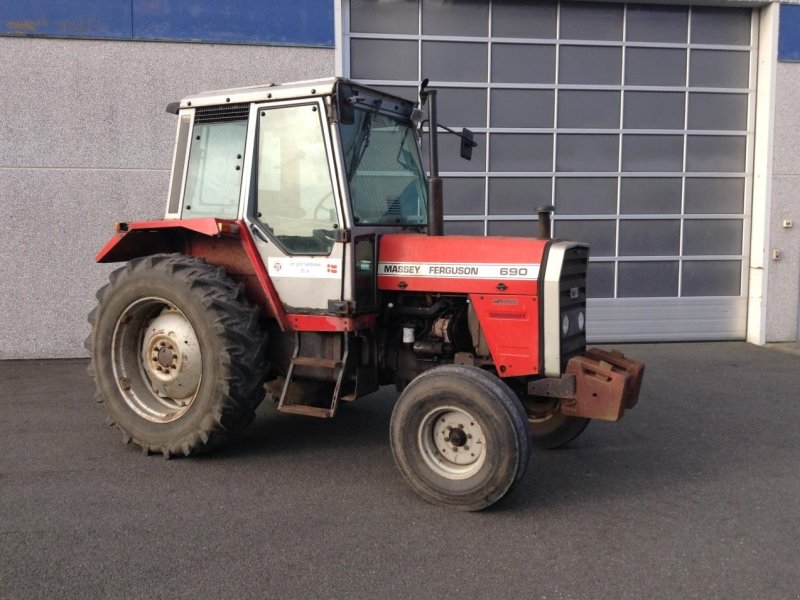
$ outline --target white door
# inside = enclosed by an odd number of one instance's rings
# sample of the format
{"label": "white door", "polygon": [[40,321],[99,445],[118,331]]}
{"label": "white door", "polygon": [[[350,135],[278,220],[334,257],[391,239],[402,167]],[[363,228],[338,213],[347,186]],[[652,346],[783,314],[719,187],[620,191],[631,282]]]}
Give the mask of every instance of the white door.
{"label": "white door", "polygon": [[329,301],[341,301],[344,244],[336,242],[336,235],[343,223],[338,196],[332,175],[332,156],[330,140],[325,127],[324,106],[320,99],[258,106],[253,177],[255,182],[251,195],[252,208],[248,220],[266,235],[256,237],[256,245],[285,309],[291,313],[329,310]]}

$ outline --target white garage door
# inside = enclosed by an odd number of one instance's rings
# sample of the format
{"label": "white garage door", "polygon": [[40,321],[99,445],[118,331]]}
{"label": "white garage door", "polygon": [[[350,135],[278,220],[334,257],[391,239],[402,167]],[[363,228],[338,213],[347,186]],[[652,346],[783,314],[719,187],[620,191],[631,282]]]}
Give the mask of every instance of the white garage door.
{"label": "white garage door", "polygon": [[421,78],[440,89],[440,121],[452,127],[471,127],[479,144],[472,162],[460,160],[455,136],[442,135],[440,164],[445,180],[446,232],[494,235],[535,235],[537,206],[555,204],[555,236],[592,243],[589,283],[590,339],[594,341],[728,339],[745,338],[755,84],[757,15],[749,9],[578,2],[343,0],[340,69],[345,76],[414,99]]}

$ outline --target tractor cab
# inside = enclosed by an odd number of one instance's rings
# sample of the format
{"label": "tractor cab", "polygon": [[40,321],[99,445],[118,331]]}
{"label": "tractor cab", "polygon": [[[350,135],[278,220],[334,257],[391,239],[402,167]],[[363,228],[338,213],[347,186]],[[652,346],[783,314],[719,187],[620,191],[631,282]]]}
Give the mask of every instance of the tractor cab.
{"label": "tractor cab", "polygon": [[376,235],[393,232],[423,232],[427,225],[427,184],[420,157],[416,127],[411,118],[415,107],[409,102],[337,78],[278,86],[269,86],[212,92],[186,98],[170,108],[180,115],[167,219],[189,219],[208,216],[243,220],[254,236],[256,246],[285,308],[294,313],[349,313],[375,310]]}

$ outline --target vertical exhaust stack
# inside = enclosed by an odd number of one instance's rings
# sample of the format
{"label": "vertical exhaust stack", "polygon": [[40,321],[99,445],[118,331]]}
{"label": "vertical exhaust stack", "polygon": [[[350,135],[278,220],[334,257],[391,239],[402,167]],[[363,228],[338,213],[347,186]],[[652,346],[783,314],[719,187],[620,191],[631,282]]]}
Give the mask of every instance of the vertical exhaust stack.
{"label": "vertical exhaust stack", "polygon": [[422,105],[429,100],[428,115],[429,139],[429,150],[430,172],[428,180],[428,236],[443,236],[443,182],[439,176],[438,155],[438,129],[437,106],[437,90],[426,90],[427,78],[420,87],[420,97]]}
{"label": "vertical exhaust stack", "polygon": [[539,230],[538,237],[542,239],[551,239],[552,235],[552,224],[551,215],[554,211],[554,205],[545,205],[537,208]]}

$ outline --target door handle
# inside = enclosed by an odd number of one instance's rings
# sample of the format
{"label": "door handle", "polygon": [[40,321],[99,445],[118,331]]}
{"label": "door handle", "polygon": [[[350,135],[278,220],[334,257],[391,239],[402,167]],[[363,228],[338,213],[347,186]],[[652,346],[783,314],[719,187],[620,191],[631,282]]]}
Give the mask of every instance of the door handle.
{"label": "door handle", "polygon": [[269,244],[269,239],[265,233],[259,228],[255,224],[251,224],[250,228],[253,235],[257,237],[262,241]]}

